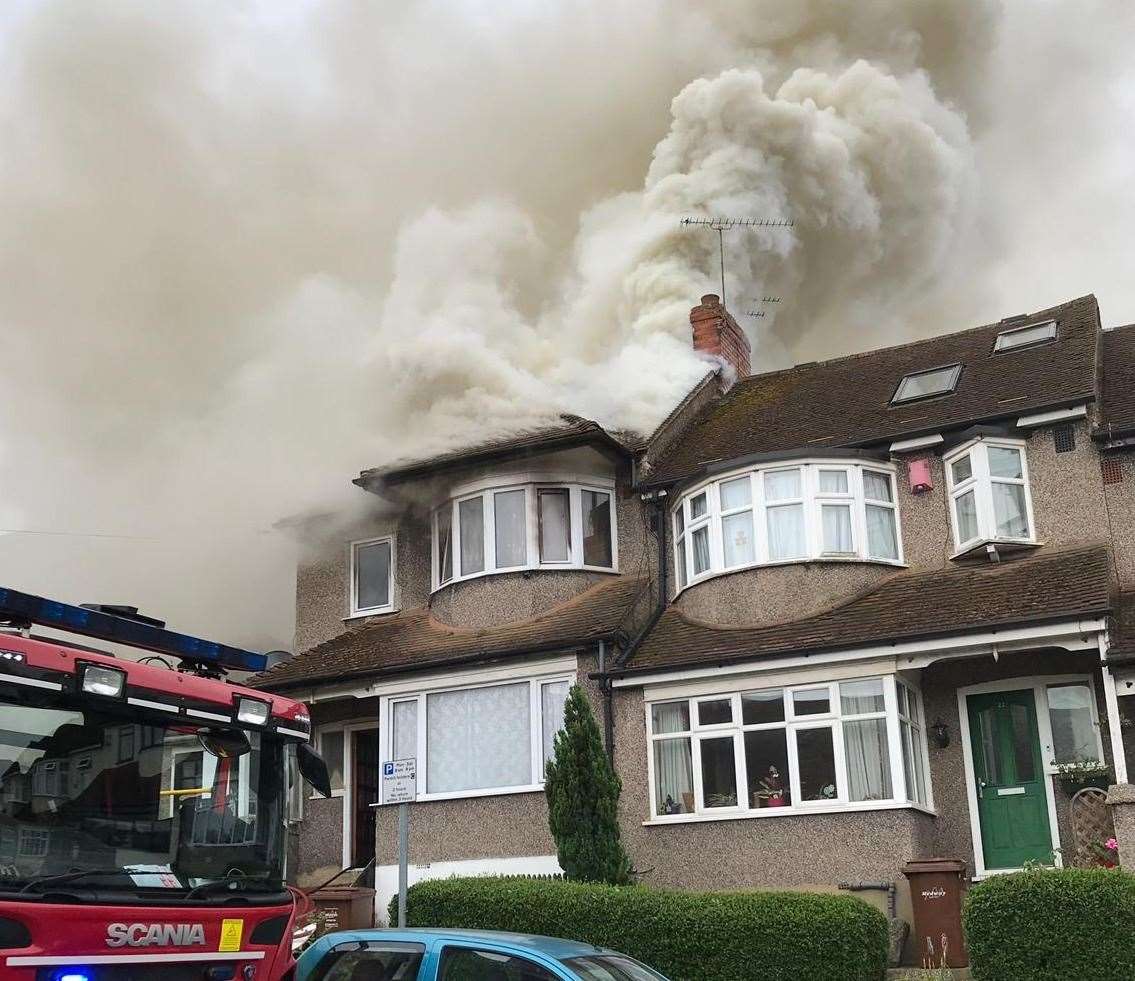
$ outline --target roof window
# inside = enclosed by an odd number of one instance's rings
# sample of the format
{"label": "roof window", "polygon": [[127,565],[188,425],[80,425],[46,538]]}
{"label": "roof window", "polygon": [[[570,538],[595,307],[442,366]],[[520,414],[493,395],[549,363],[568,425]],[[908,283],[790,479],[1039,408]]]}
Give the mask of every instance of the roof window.
{"label": "roof window", "polygon": [[996,338],[994,351],[1004,351],[1038,344],[1053,340],[1056,336],[1056,327],[1055,320],[1032,324],[999,333]]}
{"label": "roof window", "polygon": [[904,403],[947,393],[955,390],[961,371],[961,364],[947,366],[909,374],[902,378],[891,400],[892,404]]}

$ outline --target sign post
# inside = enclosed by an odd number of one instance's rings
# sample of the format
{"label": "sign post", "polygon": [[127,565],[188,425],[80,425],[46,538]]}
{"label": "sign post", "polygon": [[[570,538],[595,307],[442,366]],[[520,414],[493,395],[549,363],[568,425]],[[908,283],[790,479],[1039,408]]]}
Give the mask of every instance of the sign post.
{"label": "sign post", "polygon": [[399,863],[398,928],[406,927],[406,900],[408,884],[408,803],[416,799],[416,759],[385,761],[382,765],[382,800],[385,805],[398,804],[398,859]]}

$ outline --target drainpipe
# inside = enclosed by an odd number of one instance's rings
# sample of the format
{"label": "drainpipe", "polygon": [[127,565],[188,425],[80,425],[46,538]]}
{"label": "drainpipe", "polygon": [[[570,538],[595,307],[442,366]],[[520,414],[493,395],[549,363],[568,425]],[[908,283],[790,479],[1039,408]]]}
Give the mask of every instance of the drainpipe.
{"label": "drainpipe", "polygon": [[896,916],[897,906],[895,882],[847,882],[839,883],[838,889],[852,892],[865,891],[887,891],[888,913],[889,919],[894,920]]}
{"label": "drainpipe", "polygon": [[[666,609],[667,601],[666,532],[664,496],[658,495],[649,501],[654,505],[655,531],[658,545],[657,554],[657,573],[658,587],[655,605],[645,625],[630,641],[622,653],[615,658],[615,666],[619,667],[630,659]],[[614,757],[613,688],[607,671],[605,642],[600,642],[598,670],[595,675],[599,682],[604,698],[604,714],[605,740],[607,752],[613,763]]]}

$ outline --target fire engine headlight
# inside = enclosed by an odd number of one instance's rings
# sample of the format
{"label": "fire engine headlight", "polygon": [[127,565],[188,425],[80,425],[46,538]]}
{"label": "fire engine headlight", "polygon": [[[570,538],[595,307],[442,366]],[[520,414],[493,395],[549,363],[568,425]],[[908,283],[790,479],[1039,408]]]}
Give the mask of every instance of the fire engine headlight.
{"label": "fire engine headlight", "polygon": [[251,726],[262,726],[266,724],[270,715],[270,704],[250,697],[238,697],[236,719],[238,723]]}
{"label": "fire engine headlight", "polygon": [[99,665],[91,664],[84,664],[81,668],[81,689],[84,693],[113,698],[122,698],[125,692],[126,680],[126,673],[120,670]]}

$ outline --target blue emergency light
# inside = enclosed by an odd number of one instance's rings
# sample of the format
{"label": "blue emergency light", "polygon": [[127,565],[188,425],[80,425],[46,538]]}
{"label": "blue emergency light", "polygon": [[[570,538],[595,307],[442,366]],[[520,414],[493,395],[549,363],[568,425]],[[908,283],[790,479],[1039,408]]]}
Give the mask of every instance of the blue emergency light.
{"label": "blue emergency light", "polygon": [[227,668],[246,671],[264,671],[267,666],[267,656],[165,629],[162,621],[140,616],[106,612],[106,608],[89,608],[67,604],[24,593],[0,586],[0,622],[6,621],[20,627],[43,626],[171,656],[208,667]]}

